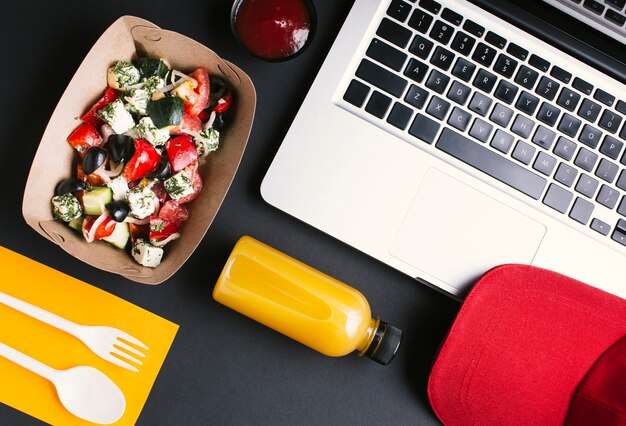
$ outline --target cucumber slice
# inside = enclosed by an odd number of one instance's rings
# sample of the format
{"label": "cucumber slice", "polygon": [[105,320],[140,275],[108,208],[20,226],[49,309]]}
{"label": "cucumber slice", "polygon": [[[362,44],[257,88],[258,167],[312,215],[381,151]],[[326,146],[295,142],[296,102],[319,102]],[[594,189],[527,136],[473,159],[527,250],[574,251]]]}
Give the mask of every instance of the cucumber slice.
{"label": "cucumber slice", "polygon": [[93,215],[97,216],[101,215],[104,211],[106,204],[110,203],[113,199],[112,190],[108,187],[95,187],[90,191],[86,191],[83,196],[83,201],[84,213],[87,215]]}
{"label": "cucumber slice", "polygon": [[81,216],[69,222],[68,225],[71,228],[81,233],[82,233],[82,225],[84,218],[85,217]]}
{"label": "cucumber slice", "polygon": [[110,236],[100,239],[103,241],[105,241],[120,249],[124,249],[128,242],[130,237],[130,233],[128,223],[122,222],[116,224],[113,232]]}
{"label": "cucumber slice", "polygon": [[148,103],[147,112],[155,126],[160,129],[172,125],[180,125],[182,121],[184,105],[182,99],[175,97],[165,97]]}

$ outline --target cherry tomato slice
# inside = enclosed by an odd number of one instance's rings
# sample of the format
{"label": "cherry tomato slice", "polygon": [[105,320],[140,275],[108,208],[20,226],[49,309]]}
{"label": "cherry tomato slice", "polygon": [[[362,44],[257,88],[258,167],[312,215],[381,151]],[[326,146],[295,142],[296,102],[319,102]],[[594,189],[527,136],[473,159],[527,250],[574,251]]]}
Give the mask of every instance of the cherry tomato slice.
{"label": "cherry tomato slice", "polygon": [[197,96],[192,107],[188,112],[192,115],[198,116],[206,106],[209,98],[210,92],[210,82],[208,73],[206,69],[201,67],[197,69],[189,75],[193,78],[199,83],[195,90]]}
{"label": "cherry tomato slice", "polygon": [[77,127],[67,139],[68,143],[75,149],[76,149],[81,156],[90,148],[95,146],[98,147],[103,144],[103,139],[95,126],[89,123],[84,123]]}
{"label": "cherry tomato slice", "polygon": [[233,99],[231,92],[227,92],[226,95],[218,100],[217,103],[213,109],[216,113],[221,113],[225,112],[229,110],[232,103]]}
{"label": "cherry tomato slice", "polygon": [[152,242],[156,241],[160,241],[164,240],[173,234],[177,233],[179,229],[177,224],[167,221],[159,217],[150,217],[150,227],[149,238]]}
{"label": "cherry tomato slice", "polygon": [[153,145],[148,142],[141,139],[135,138],[134,141],[135,152],[124,168],[123,173],[124,178],[130,182],[142,178],[151,172],[155,170],[158,165],[161,154],[155,149]]}
{"label": "cherry tomato slice", "polygon": [[189,135],[184,134],[169,140],[165,145],[165,146],[170,163],[173,172],[176,173],[182,170],[190,164],[196,162],[198,158],[197,148]]}
{"label": "cherry tomato slice", "polygon": [[[115,229],[116,223],[110,217],[106,217],[102,223],[98,227],[95,232],[94,236],[94,240],[105,238],[111,235]],[[83,235],[87,235],[91,230],[94,223],[97,219],[97,217],[91,216],[85,216],[82,227],[83,227]]]}

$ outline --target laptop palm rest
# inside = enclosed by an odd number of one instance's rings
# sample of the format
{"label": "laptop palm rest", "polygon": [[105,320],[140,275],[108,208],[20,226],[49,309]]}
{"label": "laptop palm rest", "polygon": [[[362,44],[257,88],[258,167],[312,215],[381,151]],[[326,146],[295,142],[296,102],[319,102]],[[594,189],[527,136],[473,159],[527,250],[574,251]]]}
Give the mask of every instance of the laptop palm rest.
{"label": "laptop palm rest", "polygon": [[[500,264],[511,263],[530,264],[546,232],[546,226],[450,176],[436,169],[428,170],[392,242],[390,249],[391,255],[433,277],[465,292],[473,282],[489,269]],[[428,281],[425,277],[416,277]]]}

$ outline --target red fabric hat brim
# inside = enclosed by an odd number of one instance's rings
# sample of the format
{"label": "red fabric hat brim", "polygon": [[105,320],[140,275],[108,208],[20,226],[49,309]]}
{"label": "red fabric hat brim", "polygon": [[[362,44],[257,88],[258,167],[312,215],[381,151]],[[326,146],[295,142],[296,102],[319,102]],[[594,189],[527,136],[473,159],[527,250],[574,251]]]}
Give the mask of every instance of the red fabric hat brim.
{"label": "red fabric hat brim", "polygon": [[504,265],[491,270],[478,281],[462,306],[436,359],[429,379],[428,392],[431,405],[439,418],[446,426],[476,424],[493,425],[562,425],[577,387],[599,357],[626,333],[626,301],[620,298],[557,273],[526,265]]}

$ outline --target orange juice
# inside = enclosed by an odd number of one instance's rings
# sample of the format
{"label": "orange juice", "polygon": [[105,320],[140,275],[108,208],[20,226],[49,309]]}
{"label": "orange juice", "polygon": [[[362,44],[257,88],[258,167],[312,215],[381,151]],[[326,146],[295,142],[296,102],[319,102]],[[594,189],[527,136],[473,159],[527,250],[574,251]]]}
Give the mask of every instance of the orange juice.
{"label": "orange juice", "polygon": [[244,236],[236,244],[214,288],[213,297],[219,302],[326,355],[333,356],[342,356],[356,351],[386,365],[394,356],[400,343],[402,332],[398,328],[372,317],[370,307],[364,296],[355,289],[296,260],[252,238]]}

